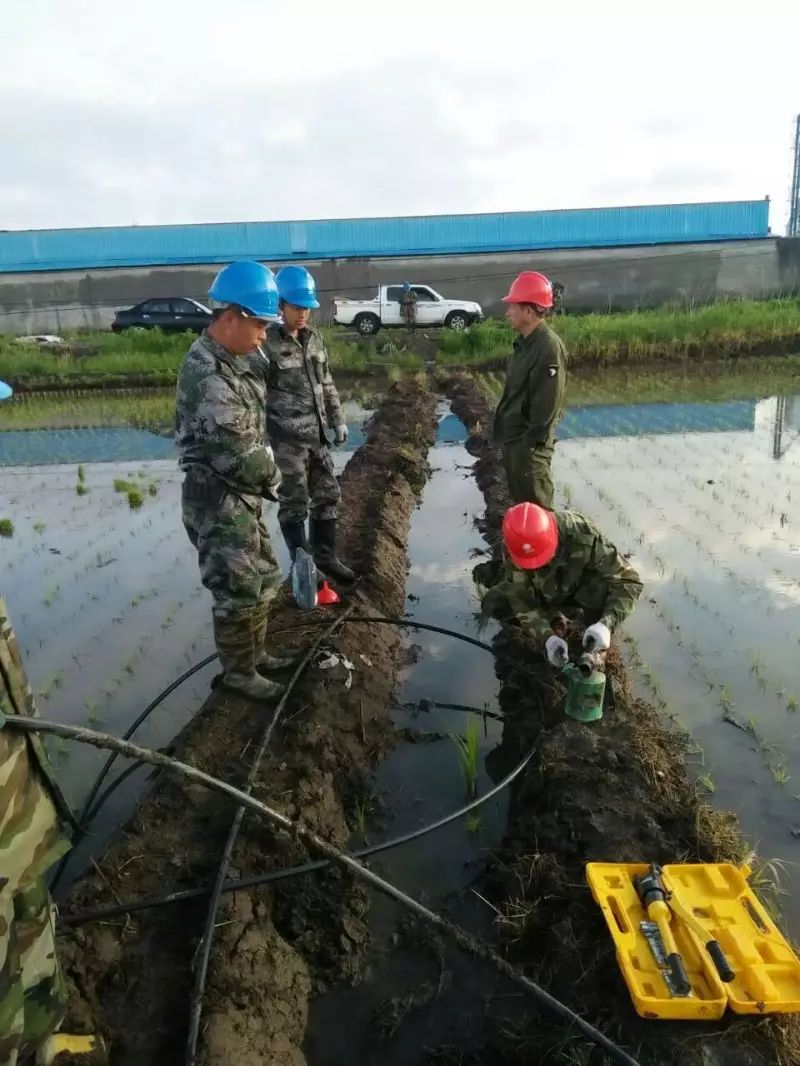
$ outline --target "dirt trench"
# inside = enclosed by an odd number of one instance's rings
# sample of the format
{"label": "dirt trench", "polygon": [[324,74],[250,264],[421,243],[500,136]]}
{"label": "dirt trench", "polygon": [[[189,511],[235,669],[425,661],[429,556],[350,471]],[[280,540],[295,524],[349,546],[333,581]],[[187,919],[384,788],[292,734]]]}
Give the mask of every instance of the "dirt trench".
{"label": "dirt trench", "polygon": [[[274,886],[227,894],[221,904],[206,993],[199,1061],[205,1066],[301,1066],[309,997],[332,982],[356,980],[368,938],[366,893],[348,876],[334,869]],[[400,632],[392,627],[347,623],[332,640],[329,648],[351,664],[323,671],[315,663],[300,680],[261,768],[253,793],[339,845],[346,845],[375,767],[395,738],[388,707],[402,648]],[[108,922],[78,927],[62,940],[62,955],[71,990],[69,1026],[102,1030],[110,1047],[109,1061],[116,1066],[173,1066],[184,1061],[193,961],[208,905],[203,899]],[[356,614],[402,615],[407,568],[406,545],[411,515],[429,473],[427,455],[435,437],[435,396],[419,381],[395,384],[368,427],[366,443],[352,456],[341,477],[340,552],[362,576],[355,594]],[[229,800],[166,776],[159,778],[93,872],[78,883],[62,911],[67,914],[97,905],[212,883],[234,811]],[[242,784],[265,724],[265,710],[217,690],[175,743],[176,756],[230,782]],[[244,821],[228,877],[245,876],[307,860],[306,849],[248,814]],[[277,647],[309,644],[319,629],[296,630],[301,617],[284,589],[269,623]]]}
{"label": "dirt trench", "polygon": [[[498,910],[498,928],[508,957],[552,993],[620,1043],[644,1066],[787,1066],[800,1061],[800,1027],[797,1016],[728,1019],[712,1026],[643,1021],[635,1013],[616,963],[611,938],[585,883],[586,862],[742,861],[745,849],[734,816],[700,803],[687,768],[688,739],[662,721],[656,708],[633,696],[618,648],[612,648],[608,664],[610,705],[602,721],[587,727],[564,717],[564,688],[517,627],[507,625],[495,640],[497,675],[501,682],[500,702],[506,718],[502,743],[520,754],[536,744],[537,756],[512,793],[507,832],[478,889]],[[490,584],[500,568],[500,524],[507,501],[504,474],[490,438],[492,406],[474,380],[464,374],[441,381],[455,411],[471,433],[466,449],[475,457],[474,474],[487,502],[482,528],[493,557],[475,568],[482,585]],[[602,1052],[568,1034],[544,1014],[532,1013],[522,1022],[493,1015],[496,1030],[483,1046],[456,1059],[440,1058],[467,1066],[498,1064],[565,1063],[597,1066],[608,1061]]]}

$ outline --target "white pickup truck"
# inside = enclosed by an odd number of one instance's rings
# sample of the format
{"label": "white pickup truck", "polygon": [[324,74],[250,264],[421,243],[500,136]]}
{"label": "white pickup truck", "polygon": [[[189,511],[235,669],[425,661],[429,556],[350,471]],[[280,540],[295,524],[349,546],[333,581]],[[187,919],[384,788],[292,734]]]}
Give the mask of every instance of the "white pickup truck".
{"label": "white pickup truck", "polygon": [[[351,325],[363,336],[372,336],[382,327],[397,327],[405,324],[401,311],[401,299],[403,292],[403,284],[380,285],[377,295],[370,300],[353,300],[338,297],[333,300],[335,322],[342,325]],[[444,326],[461,332],[474,322],[482,320],[484,316],[480,304],[469,301],[448,300],[427,285],[414,284],[410,285],[416,296],[416,322],[419,327]]]}

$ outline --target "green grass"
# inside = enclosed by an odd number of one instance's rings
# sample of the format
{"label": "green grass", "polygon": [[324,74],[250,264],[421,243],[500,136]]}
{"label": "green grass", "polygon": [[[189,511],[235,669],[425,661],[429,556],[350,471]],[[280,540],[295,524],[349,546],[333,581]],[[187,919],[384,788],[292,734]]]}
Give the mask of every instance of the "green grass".
{"label": "green grass", "polygon": [[476,796],[477,786],[479,747],[479,729],[476,721],[472,718],[468,723],[465,735],[453,734],[451,738],[456,746],[461,771],[467,797],[472,797]]}
{"label": "green grass", "polygon": [[[621,361],[661,361],[687,356],[721,355],[747,351],[758,345],[793,346],[800,340],[800,302],[792,299],[762,301],[728,300],[693,308],[666,308],[625,313],[560,316],[551,323],[564,342],[571,362],[608,365]],[[500,320],[487,320],[462,333],[444,332],[441,336],[439,362],[443,365],[485,365],[507,358],[514,336],[509,326]]]}
{"label": "green grass", "polygon": [[[104,331],[64,334],[65,348],[60,352],[41,350],[33,346],[18,344],[12,336],[0,334],[0,378],[14,383],[51,382],[55,385],[69,385],[71,380],[110,379],[138,375],[162,382],[175,380],[182,361],[195,338],[193,333],[164,333],[158,330],[127,331],[119,335]],[[413,370],[422,367],[422,360],[417,354],[400,349],[388,354],[379,354],[375,341],[353,342],[340,339],[335,330],[322,329],[333,370],[362,373],[376,366],[391,365]]]}
{"label": "green grass", "polygon": [[[794,393],[800,371],[800,356],[772,356],[703,364],[627,367],[579,368],[567,375],[567,406],[582,406],[658,402],[720,402],[739,399],[764,398],[785,392]],[[499,400],[504,384],[504,373],[492,371],[477,371],[474,376],[485,393],[494,401]]]}
{"label": "green grass", "polygon": [[194,339],[193,334],[166,334],[158,330],[116,333],[98,331],[84,334],[65,335],[66,347],[64,354],[39,349],[33,346],[17,344],[11,336],[0,335],[0,375],[4,380],[23,381],[33,378],[49,378],[60,380],[84,376],[111,376],[140,373],[175,376],[182,360]]}

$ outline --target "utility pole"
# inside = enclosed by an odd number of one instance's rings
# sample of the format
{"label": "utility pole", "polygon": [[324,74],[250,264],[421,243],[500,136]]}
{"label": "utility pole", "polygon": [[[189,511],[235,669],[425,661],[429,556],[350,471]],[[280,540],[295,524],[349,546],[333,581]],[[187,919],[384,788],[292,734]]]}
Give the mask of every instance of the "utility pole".
{"label": "utility pole", "polygon": [[787,230],[787,236],[794,237],[800,237],[800,115],[798,115],[796,121],[791,188],[789,208],[789,220]]}

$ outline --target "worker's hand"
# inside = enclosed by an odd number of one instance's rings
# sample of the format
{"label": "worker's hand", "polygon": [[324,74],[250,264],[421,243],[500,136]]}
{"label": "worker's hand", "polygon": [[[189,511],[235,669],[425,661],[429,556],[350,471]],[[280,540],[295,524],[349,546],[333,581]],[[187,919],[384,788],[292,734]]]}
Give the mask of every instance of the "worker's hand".
{"label": "worker's hand", "polygon": [[263,492],[264,497],[274,502],[278,502],[278,491],[282,483],[282,478],[280,472],[276,466],[274,477]]}
{"label": "worker's hand", "polygon": [[348,428],[346,424],[341,424],[335,428],[335,445],[342,445],[347,441],[349,434]]}
{"label": "worker's hand", "polygon": [[583,647],[590,651],[607,651],[610,646],[611,634],[609,628],[602,622],[597,622],[586,629],[583,636]]}
{"label": "worker's hand", "polygon": [[568,645],[564,639],[555,635],[551,635],[545,643],[545,650],[548,661],[552,666],[559,667],[567,664],[569,656]]}

